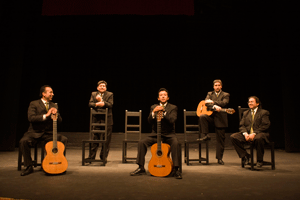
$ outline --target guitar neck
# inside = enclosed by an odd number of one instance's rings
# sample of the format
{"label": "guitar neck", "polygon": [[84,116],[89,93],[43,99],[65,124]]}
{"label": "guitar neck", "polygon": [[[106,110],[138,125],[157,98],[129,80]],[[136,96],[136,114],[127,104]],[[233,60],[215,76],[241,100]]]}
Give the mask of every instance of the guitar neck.
{"label": "guitar neck", "polygon": [[53,148],[57,148],[57,120],[53,120]]}
{"label": "guitar neck", "polygon": [[157,121],[157,149],[160,150],[161,150],[161,121]]}

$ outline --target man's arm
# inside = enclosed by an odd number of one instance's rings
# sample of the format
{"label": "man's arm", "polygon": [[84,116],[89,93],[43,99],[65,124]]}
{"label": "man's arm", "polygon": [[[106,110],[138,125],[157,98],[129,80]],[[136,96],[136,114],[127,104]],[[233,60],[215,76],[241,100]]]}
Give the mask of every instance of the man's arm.
{"label": "man's arm", "polygon": [[174,106],[171,110],[167,111],[166,114],[163,119],[168,121],[170,124],[174,124],[177,119],[177,113],[178,109],[177,106]]}
{"label": "man's arm", "polygon": [[254,130],[255,133],[267,132],[270,126],[270,122],[269,117],[270,114],[269,111],[265,110],[262,114],[261,118],[261,122],[259,126],[259,127]]}
{"label": "man's arm", "polygon": [[89,107],[96,108],[96,103],[98,102],[95,102],[94,92],[92,92],[91,95],[89,102]]}
{"label": "man's arm", "polygon": [[44,121],[43,116],[42,114],[37,114],[37,106],[35,102],[31,102],[28,108],[28,121],[31,122],[40,122]]}
{"label": "man's arm", "polygon": [[215,105],[219,106],[223,108],[229,103],[229,99],[230,95],[229,93],[225,93],[221,101],[214,101],[214,105]]}
{"label": "man's arm", "polygon": [[113,106],[113,93],[111,93],[111,94],[108,98],[107,100],[103,100],[104,103],[103,108],[112,108]]}

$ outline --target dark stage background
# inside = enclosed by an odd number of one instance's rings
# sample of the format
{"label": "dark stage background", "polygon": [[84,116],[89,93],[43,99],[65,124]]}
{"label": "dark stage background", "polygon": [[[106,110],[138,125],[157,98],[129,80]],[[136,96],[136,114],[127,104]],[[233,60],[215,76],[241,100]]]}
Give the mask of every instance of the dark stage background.
{"label": "dark stage background", "polygon": [[[300,151],[297,125],[299,108],[294,106],[293,87],[297,82],[297,75],[294,63],[300,55],[292,48],[300,42],[287,32],[294,29],[285,24],[278,12],[278,2],[271,5],[263,1],[240,2],[230,1],[194,1],[194,15],[68,15],[50,16],[42,15],[42,0],[15,3],[5,2],[4,18],[5,36],[2,40],[4,52],[2,62],[4,63],[1,75],[3,88],[1,120],[4,125],[1,141],[1,150],[13,149],[28,127],[27,112],[29,102],[39,98],[39,88],[45,84],[51,85],[55,95],[53,101],[58,103],[63,120],[58,131],[69,132],[88,132],[89,112],[88,103],[91,92],[96,90],[97,82],[103,79],[108,82],[108,90],[114,93],[114,132],[124,132],[125,110],[136,111],[143,110],[143,133],[152,131],[147,121],[150,106],[157,102],[157,91],[161,86],[169,90],[170,102],[178,106],[178,119],[176,125],[176,132],[183,133],[183,109],[196,110],[199,101],[205,98],[207,92],[212,90],[212,81],[217,78],[223,81],[223,90],[231,94],[229,107],[236,109],[238,105],[247,107],[247,98],[252,95],[260,97],[264,108],[271,112],[271,135],[277,148],[284,148],[288,151]],[[238,132],[238,114],[229,116],[229,127],[226,132]]]}

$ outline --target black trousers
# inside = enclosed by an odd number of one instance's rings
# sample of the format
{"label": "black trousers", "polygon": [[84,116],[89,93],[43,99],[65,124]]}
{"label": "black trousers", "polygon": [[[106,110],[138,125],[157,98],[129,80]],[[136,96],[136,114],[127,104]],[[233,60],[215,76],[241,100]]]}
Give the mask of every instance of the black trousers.
{"label": "black trousers", "polygon": [[[180,160],[180,151],[181,151],[177,137],[176,138],[175,134],[171,134],[173,135],[167,136],[162,135],[162,142],[170,145],[170,149],[172,160],[175,168],[180,166],[179,158]],[[151,146],[156,143],[157,143],[157,136],[149,136],[139,141],[138,146],[138,150],[137,159],[136,163],[140,166],[144,166],[145,162],[145,156],[147,152],[147,148],[150,146]]]}
{"label": "black trousers", "polygon": [[[31,150],[31,146],[34,146],[37,142],[41,141],[45,141],[46,143],[53,140],[53,136],[54,135],[45,133],[39,138],[35,138],[31,136],[29,135],[31,134],[24,134],[19,143],[19,147],[21,150],[24,160],[24,166],[27,167],[31,165],[32,165]],[[60,134],[57,134],[57,141],[58,141],[62,142],[65,146],[65,148],[68,140],[67,137],[64,136]]]}
{"label": "black trousers", "polygon": [[[245,148],[244,149],[244,144],[248,143],[247,142],[245,139],[245,136],[240,132],[239,132],[231,135],[230,138],[235,148],[235,149],[239,156],[241,158],[245,157],[248,154]],[[257,150],[257,161],[263,162],[264,151],[265,137],[264,133],[260,133],[256,135],[253,142]]]}
{"label": "black trousers", "polygon": [[[107,133],[106,150],[106,157],[107,157],[109,152],[111,139],[112,137],[112,125],[108,125],[107,128]],[[89,157],[91,158],[95,158],[99,145],[99,143],[93,143],[93,145],[92,145]],[[95,133],[93,139],[94,140],[98,140],[103,139],[104,141],[105,137],[104,134],[100,133]],[[104,155],[103,148],[103,144],[100,153],[100,159],[103,159],[103,153]]]}
{"label": "black trousers", "polygon": [[215,126],[216,140],[216,159],[222,160],[224,152],[225,144],[225,127],[216,127],[214,123],[214,118],[211,116],[205,115],[201,115],[199,118],[199,128],[201,133],[205,135],[207,135],[209,132],[209,126],[213,125]]}

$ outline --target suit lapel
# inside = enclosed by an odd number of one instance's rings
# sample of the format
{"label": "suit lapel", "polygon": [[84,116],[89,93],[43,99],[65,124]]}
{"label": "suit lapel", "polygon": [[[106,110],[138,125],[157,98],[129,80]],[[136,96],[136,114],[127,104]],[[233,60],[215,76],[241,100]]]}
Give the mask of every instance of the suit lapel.
{"label": "suit lapel", "polygon": [[254,117],[254,123],[255,123],[260,114],[261,109],[258,108]]}
{"label": "suit lapel", "polygon": [[[41,110],[45,110],[43,111],[47,112],[46,107],[42,100],[40,98],[39,103],[39,104],[41,108]],[[49,107],[50,109],[50,105],[49,103]]]}

